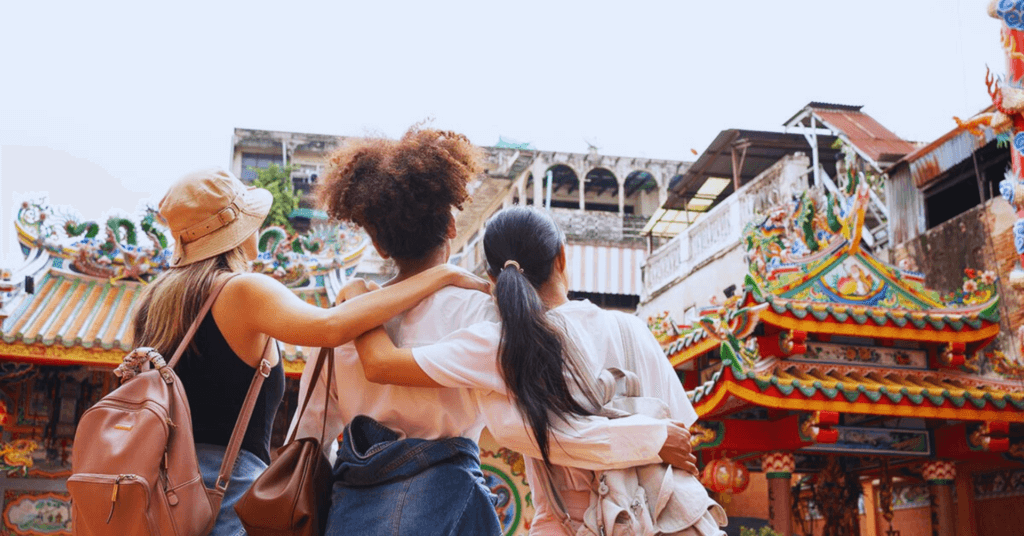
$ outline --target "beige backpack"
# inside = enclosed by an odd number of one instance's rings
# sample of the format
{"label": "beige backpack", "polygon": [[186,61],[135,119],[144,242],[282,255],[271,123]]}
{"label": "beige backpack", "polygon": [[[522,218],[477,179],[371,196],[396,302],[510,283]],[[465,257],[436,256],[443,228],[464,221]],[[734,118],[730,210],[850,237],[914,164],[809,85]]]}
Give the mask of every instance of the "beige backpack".
{"label": "beige backpack", "polygon": [[[552,506],[569,533],[575,536],[710,536],[725,535],[718,527],[727,525],[727,518],[721,506],[711,498],[696,477],[663,463],[594,472],[589,505],[579,527],[574,525],[551,473],[542,462],[536,466],[539,478],[552,501]],[[607,368],[601,372],[593,387],[602,404],[597,414],[613,419],[638,414],[660,419],[670,418],[670,411],[665,400],[642,395],[642,387],[635,373],[640,348],[624,314],[614,313],[623,342],[625,369]],[[577,370],[587,370],[586,364],[577,361]],[[704,518],[705,513],[710,513],[713,520]],[[572,352],[568,359],[579,359]]]}
{"label": "beige backpack", "polygon": [[184,389],[173,368],[229,278],[225,278],[215,286],[168,364],[153,348],[136,348],[115,371],[123,384],[85,412],[76,430],[72,459],[72,474],[66,483],[72,498],[72,533],[77,536],[206,536],[214,525],[242,439],[263,381],[271,369],[266,353],[272,349],[268,340],[260,367],[254,377],[228,445],[215,488],[207,490],[202,480],[194,444],[189,406]]}

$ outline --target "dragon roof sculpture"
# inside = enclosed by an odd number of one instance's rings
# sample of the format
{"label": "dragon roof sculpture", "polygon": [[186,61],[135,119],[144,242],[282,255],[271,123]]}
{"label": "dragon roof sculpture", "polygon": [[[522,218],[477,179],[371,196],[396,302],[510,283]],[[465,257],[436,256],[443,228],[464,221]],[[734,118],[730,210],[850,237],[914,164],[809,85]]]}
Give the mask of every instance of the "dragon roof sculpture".
{"label": "dragon roof sculpture", "polygon": [[[139,220],[118,216],[110,217],[103,224],[84,220],[70,209],[49,207],[43,200],[22,202],[15,219],[19,243],[27,259],[20,267],[0,269],[0,355],[36,361],[65,364],[117,364],[130,348],[126,336],[131,310],[143,286],[167,269],[172,245],[154,210],[146,209]],[[259,239],[260,252],[251,269],[275,277],[308,303],[324,307],[331,306],[345,279],[353,274],[369,242],[364,232],[349,224],[316,225],[306,234],[291,236],[277,226],[262,230]],[[287,374],[300,374],[305,358],[314,354],[312,349],[282,345]]]}

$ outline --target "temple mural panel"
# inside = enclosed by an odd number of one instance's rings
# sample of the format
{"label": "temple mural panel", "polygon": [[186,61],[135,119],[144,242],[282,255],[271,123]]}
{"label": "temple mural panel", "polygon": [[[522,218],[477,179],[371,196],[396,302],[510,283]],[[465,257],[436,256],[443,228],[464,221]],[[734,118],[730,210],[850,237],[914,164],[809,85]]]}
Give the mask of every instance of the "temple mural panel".
{"label": "temple mural panel", "polygon": [[3,497],[3,526],[0,530],[1,536],[30,536],[71,535],[70,496],[63,492],[41,492],[21,490],[5,490]]}
{"label": "temple mural panel", "polygon": [[481,468],[488,488],[497,496],[496,510],[504,531],[502,536],[524,536],[528,535],[534,513],[531,493],[526,479],[524,459],[520,454],[498,445],[486,429],[481,436],[480,447]]}

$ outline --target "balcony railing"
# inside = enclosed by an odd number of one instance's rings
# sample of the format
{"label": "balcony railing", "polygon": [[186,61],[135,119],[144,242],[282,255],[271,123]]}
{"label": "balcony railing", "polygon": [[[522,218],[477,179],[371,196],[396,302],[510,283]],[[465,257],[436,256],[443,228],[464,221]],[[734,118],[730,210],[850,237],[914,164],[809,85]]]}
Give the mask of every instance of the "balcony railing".
{"label": "balcony railing", "polygon": [[552,218],[559,226],[565,234],[568,240],[576,242],[606,242],[610,243],[641,242],[642,238],[637,229],[637,219],[642,220],[639,225],[641,230],[647,218],[602,211],[581,211],[577,209],[557,208],[552,208],[550,212]]}
{"label": "balcony railing", "polygon": [[736,247],[741,240],[744,227],[772,207],[780,204],[805,188],[803,180],[809,169],[809,159],[800,152],[785,157],[749,182],[710,211],[701,219],[651,254],[643,266],[643,288],[642,303],[649,300],[683,279],[718,254]]}

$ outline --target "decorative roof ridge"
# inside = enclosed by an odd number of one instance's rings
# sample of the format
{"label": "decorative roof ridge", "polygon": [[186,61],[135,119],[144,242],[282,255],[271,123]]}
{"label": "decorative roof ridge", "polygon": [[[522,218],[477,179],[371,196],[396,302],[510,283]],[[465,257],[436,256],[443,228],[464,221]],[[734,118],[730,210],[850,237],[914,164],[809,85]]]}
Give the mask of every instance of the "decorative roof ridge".
{"label": "decorative roof ridge", "polygon": [[[870,179],[856,169],[855,160],[848,164],[841,193],[847,197],[812,191],[771,210],[762,220],[749,223],[744,232],[744,241],[750,263],[745,285],[759,301],[773,303],[773,309],[780,314],[785,310],[807,309],[796,315],[801,318],[812,311],[823,322],[833,311],[827,307],[858,308],[852,313],[859,324],[867,321],[859,316],[870,313],[879,325],[886,323],[883,312],[900,327],[907,322],[891,318],[895,315],[926,313],[927,318],[907,317],[919,330],[926,327],[921,323],[934,320],[934,329],[940,329],[947,323],[956,331],[963,329],[961,323],[975,324],[972,314],[993,322],[998,321],[996,285],[997,277],[994,273],[967,270],[962,288],[944,295],[925,286],[922,274],[897,268],[881,261],[861,249],[861,237],[867,204],[872,193]],[[803,304],[821,304],[814,309]],[[957,315],[968,315],[968,321]]]}
{"label": "decorative roof ridge", "polygon": [[894,315],[923,315],[929,317],[939,317],[953,315],[970,317],[980,315],[997,304],[999,300],[998,296],[993,296],[986,301],[975,304],[966,305],[959,307],[935,308],[925,311],[916,310],[900,307],[888,307],[842,303],[825,303],[770,295],[766,297],[762,296],[753,298],[759,303],[780,304],[795,304],[799,307],[812,307],[819,306],[831,309],[862,308],[866,310],[883,310]]}
{"label": "decorative roof ridge", "polygon": [[[103,226],[94,221],[87,221],[69,208],[54,209],[41,199],[22,203],[14,220],[23,253],[28,257],[33,250],[43,250],[53,258],[54,266],[61,271],[114,280],[151,280],[170,266],[172,239],[160,223],[155,208],[146,208],[138,224],[130,218],[112,215]],[[304,234],[291,234],[281,227],[270,226],[260,231],[259,242],[260,255],[253,263],[253,270],[271,275],[289,286],[307,286],[314,277],[328,274],[336,270],[352,271],[369,244],[369,239],[363,231],[352,224],[337,223],[328,225],[314,225]]]}

